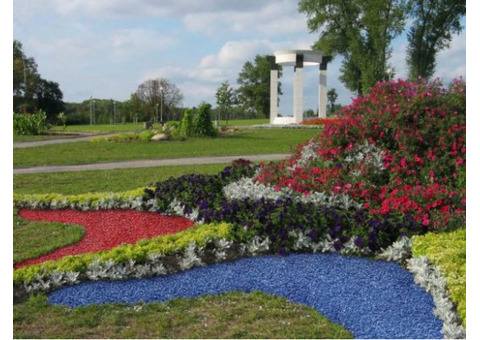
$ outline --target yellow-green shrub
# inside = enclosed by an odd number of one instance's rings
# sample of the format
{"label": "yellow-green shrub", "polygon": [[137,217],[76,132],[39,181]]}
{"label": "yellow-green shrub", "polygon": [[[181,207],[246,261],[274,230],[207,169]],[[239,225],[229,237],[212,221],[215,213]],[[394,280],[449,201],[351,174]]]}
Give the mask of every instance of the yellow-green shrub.
{"label": "yellow-green shrub", "polygon": [[74,256],[68,256],[56,261],[49,261],[39,264],[27,266],[14,270],[13,277],[13,283],[16,285],[33,280],[36,275],[43,275],[48,274],[54,271],[76,272],[85,273],[89,265],[96,259],[103,261],[111,260],[118,263],[130,260],[131,259],[137,262],[144,262],[150,254],[161,253],[165,255],[170,255],[185,248],[192,241],[196,242],[198,246],[205,247],[209,241],[223,238],[229,240],[233,240],[234,236],[232,226],[226,223],[217,224],[197,225],[193,228],[175,234],[159,236],[151,239],[145,239],[141,240],[135,244],[124,244],[109,250]]}
{"label": "yellow-green shrub", "polygon": [[448,289],[451,295],[451,299],[457,306],[458,312],[463,321],[463,325],[466,326],[466,229],[460,229],[452,232],[436,234],[431,233],[423,236],[414,236],[412,244],[412,253],[414,257],[425,256],[434,264],[438,266],[445,277],[447,281]]}

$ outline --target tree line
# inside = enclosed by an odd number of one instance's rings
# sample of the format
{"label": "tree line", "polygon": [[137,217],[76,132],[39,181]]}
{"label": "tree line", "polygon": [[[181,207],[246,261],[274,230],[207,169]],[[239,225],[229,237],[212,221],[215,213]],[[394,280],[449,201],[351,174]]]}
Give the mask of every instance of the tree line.
{"label": "tree line", "polygon": [[436,64],[436,58],[439,52],[449,46],[453,35],[462,32],[461,18],[466,15],[466,0],[299,0],[299,11],[307,15],[310,32],[317,32],[321,34],[313,47],[327,54],[342,57],[341,75],[340,79],[347,88],[359,95],[365,94],[377,81],[393,79],[395,71],[389,62],[392,52],[391,41],[405,31],[408,21],[406,61],[409,79],[414,80],[420,77],[427,79],[434,75]]}
{"label": "tree line", "polygon": [[[419,77],[430,78],[435,73],[436,57],[440,51],[448,47],[454,34],[462,32],[461,18],[466,14],[466,2],[461,0],[300,0],[298,10],[306,14],[309,31],[321,33],[312,48],[342,59],[340,79],[346,88],[360,96],[365,94],[376,82],[392,79],[396,73],[389,62],[392,52],[391,41],[404,31],[408,20],[406,61],[409,79],[414,80]],[[139,85],[127,101],[117,101],[110,99],[89,98],[80,103],[65,103],[58,83],[43,79],[38,72],[34,58],[26,56],[19,41],[13,40],[13,100],[15,112],[33,112],[42,108],[47,114],[47,119],[53,122],[60,112],[65,112],[68,124],[103,124],[127,122],[180,120],[185,108],[181,107],[183,98],[181,90],[170,80],[163,78],[150,79]],[[258,55],[251,61],[245,62],[237,77],[237,89],[226,80],[219,86],[215,94],[217,107],[212,112],[214,119],[243,118],[265,118],[269,116],[270,62],[266,55]],[[337,95],[334,89],[330,89],[328,96],[330,107],[334,112]],[[278,81],[278,93],[282,95],[282,83]],[[279,67],[279,79],[283,75]]]}

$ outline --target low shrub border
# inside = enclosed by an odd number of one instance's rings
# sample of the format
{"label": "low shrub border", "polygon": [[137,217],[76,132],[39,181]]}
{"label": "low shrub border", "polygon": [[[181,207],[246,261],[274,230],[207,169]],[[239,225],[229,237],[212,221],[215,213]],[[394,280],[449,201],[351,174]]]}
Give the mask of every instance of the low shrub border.
{"label": "low shrub border", "polygon": [[414,251],[424,246],[421,239],[424,237],[441,239],[445,236],[438,238],[436,234],[429,234],[419,237],[415,236],[413,240],[405,238],[396,242],[381,253],[378,257],[387,261],[393,261],[398,262],[407,268],[414,276],[415,283],[422,287],[432,296],[435,306],[434,314],[443,321],[442,333],[444,338],[465,339],[466,335],[465,329],[462,325],[462,320],[455,305],[450,298],[451,295],[447,287],[447,282],[438,266],[432,264],[428,257],[424,256],[417,257],[418,253],[412,258],[412,242]]}
{"label": "low shrub border", "polygon": [[[17,290],[17,296],[25,292],[48,291],[66,284],[72,284],[87,280],[94,280],[102,278],[119,279],[130,277],[143,277],[187,269],[197,264],[209,263],[228,258],[244,252],[244,249],[232,247],[233,238],[231,225],[224,223],[219,224],[199,225],[179,233],[141,240],[135,244],[125,244],[108,250],[75,256],[68,256],[56,261],[49,261],[20,268],[13,271],[13,283]],[[254,251],[266,245],[255,240],[250,249]],[[196,251],[205,257],[203,258],[198,257]]]}
{"label": "low shrub border", "polygon": [[146,188],[140,188],[123,192],[94,193],[90,193],[78,195],[66,195],[53,193],[51,194],[29,194],[25,195],[13,194],[13,204],[15,208],[46,209],[68,209],[81,210],[120,209],[146,210],[143,207],[146,202],[143,196]]}
{"label": "low shrub border", "polygon": [[422,236],[414,236],[412,251],[414,257],[427,257],[430,263],[439,267],[440,273],[445,277],[447,286],[451,296],[452,301],[456,304],[460,316],[463,322],[463,326],[466,326],[466,229],[461,229],[448,233],[430,234]]}

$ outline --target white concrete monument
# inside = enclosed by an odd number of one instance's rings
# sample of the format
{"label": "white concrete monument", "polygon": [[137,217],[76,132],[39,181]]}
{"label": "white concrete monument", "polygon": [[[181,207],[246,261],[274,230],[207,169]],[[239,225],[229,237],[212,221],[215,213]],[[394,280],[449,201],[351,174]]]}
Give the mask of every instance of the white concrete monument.
{"label": "white concrete monument", "polygon": [[[303,119],[303,66],[314,66],[319,65],[319,72],[320,70],[318,89],[318,117],[326,117],[326,113],[327,95],[326,91],[327,74],[326,76],[327,63],[331,60],[331,56],[324,56],[320,51],[306,50],[287,50],[283,51],[278,51],[274,52],[274,56],[268,57],[271,65],[270,80],[270,124],[299,124]],[[294,67],[293,105],[293,117],[278,117],[278,65]]]}

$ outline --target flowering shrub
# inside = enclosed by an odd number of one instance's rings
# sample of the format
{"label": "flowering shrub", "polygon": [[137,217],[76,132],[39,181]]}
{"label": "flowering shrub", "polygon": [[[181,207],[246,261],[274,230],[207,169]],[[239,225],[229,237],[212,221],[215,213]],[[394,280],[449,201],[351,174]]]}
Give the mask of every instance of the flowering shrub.
{"label": "flowering shrub", "polygon": [[281,163],[266,165],[256,179],[266,185],[272,185],[277,190],[287,187],[308,196],[315,192],[334,194],[343,193],[362,205],[373,216],[391,215],[401,219],[409,216],[427,231],[464,225],[465,213],[466,143],[466,84],[460,80],[452,82],[446,89],[439,81],[431,83],[424,81],[413,83],[399,81],[379,83],[372,89],[367,97],[357,99],[344,110],[341,121],[324,127],[323,133],[316,139],[299,146],[290,160]]}

